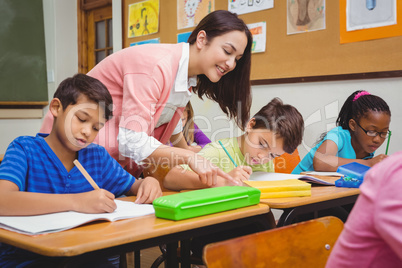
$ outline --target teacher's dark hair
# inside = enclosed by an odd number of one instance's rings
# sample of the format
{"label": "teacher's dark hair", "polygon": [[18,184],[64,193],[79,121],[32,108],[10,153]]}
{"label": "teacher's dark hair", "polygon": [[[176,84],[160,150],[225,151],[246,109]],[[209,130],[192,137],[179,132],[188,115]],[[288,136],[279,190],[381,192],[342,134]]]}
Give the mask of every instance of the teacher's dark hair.
{"label": "teacher's dark hair", "polygon": [[247,45],[243,54],[242,58],[238,61],[234,70],[225,75],[216,83],[211,82],[205,75],[198,75],[198,80],[197,87],[192,90],[202,99],[204,95],[208,98],[217,102],[224,113],[235,120],[238,125],[243,131],[247,123],[250,115],[251,99],[251,86],[250,82],[251,56],[252,36],[246,24],[235,14],[225,10],[217,10],[204,17],[191,34],[188,40],[189,45],[195,44],[198,33],[203,29],[206,33],[208,42],[211,42],[214,38],[225,34],[232,31],[240,31],[245,33],[247,37]]}

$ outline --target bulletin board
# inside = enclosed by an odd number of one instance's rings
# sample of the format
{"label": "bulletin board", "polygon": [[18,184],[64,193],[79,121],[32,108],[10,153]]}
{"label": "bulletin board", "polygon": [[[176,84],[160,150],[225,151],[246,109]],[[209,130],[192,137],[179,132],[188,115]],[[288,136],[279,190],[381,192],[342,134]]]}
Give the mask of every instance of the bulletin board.
{"label": "bulletin board", "polygon": [[44,29],[43,6],[42,0],[31,0],[29,1],[2,1],[0,20],[0,89],[0,107],[23,106],[35,106],[42,107],[48,105],[47,71]]}
{"label": "bulletin board", "polygon": [[[248,24],[265,21],[267,26],[266,51],[262,53],[256,53],[252,55],[251,79],[253,85],[284,83],[360,79],[394,77],[402,77],[402,36],[340,44],[340,1],[326,0],[326,29],[298,34],[287,35],[287,0],[275,0],[273,9],[264,10],[239,16]],[[177,30],[177,0],[160,0],[160,21],[158,33],[141,37],[127,38],[127,25],[128,5],[142,1],[138,0],[123,0],[123,47],[128,47],[131,43],[160,37],[160,43],[176,43],[178,33],[185,33],[195,28]],[[222,9],[227,10],[228,0],[215,0],[215,10]],[[398,22],[402,22],[402,14],[398,14]]]}

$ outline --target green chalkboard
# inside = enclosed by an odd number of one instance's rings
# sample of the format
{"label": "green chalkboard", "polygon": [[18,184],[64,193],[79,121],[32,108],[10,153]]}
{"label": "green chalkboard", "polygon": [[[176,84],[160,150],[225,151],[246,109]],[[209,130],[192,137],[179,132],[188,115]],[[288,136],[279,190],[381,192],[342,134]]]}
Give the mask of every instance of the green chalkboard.
{"label": "green chalkboard", "polygon": [[48,102],[47,85],[47,75],[45,45],[43,7],[42,0],[0,0],[0,104],[4,104],[8,102],[13,102],[25,104],[43,102]]}

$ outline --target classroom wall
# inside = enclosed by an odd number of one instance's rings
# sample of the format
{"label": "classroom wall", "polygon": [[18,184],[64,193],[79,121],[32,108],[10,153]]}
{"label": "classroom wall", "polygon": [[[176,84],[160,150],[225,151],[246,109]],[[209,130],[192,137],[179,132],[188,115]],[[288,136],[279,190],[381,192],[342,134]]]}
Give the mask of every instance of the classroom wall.
{"label": "classroom wall", "polygon": [[[299,146],[299,152],[302,157],[307,153],[317,140],[321,134],[333,128],[340,109],[347,97],[356,90],[366,90],[383,98],[389,105],[392,113],[390,129],[392,130],[392,137],[390,143],[389,155],[402,149],[402,108],[400,104],[402,100],[401,87],[402,89],[402,78],[393,78],[391,79],[380,79],[358,80],[335,82],[322,82],[257,86],[253,86],[253,102],[251,110],[251,116],[255,114],[260,108],[269,102],[272,98],[277,97],[281,98],[284,103],[290,104],[296,107],[302,115],[305,121],[305,131],[302,145]],[[237,135],[241,133],[239,129],[235,127],[233,122],[228,121],[218,106],[210,100],[206,101],[201,101],[197,96],[193,96],[191,100],[196,116],[196,122],[199,127],[205,129],[206,135],[212,139],[228,137],[230,135]],[[383,146],[378,149],[377,153],[385,153],[386,141]]]}
{"label": "classroom wall", "polygon": [[[274,97],[279,97],[286,103],[294,105],[301,113],[306,121],[306,129],[303,144],[298,148],[302,157],[322,132],[326,131],[334,126],[337,114],[345,99],[355,90],[364,89],[380,96],[388,102],[392,113],[391,129],[393,133],[389,152],[392,153],[402,149],[402,107],[400,103],[402,99],[401,89],[402,85],[402,78],[379,79],[324,82],[259,86],[253,86],[253,102],[251,114],[255,113]],[[49,98],[50,100],[57,86],[63,79],[76,73],[78,69],[77,40],[77,1],[43,0],[44,8],[47,67],[49,71],[54,73],[54,81],[49,81],[48,86]],[[216,104],[208,100],[200,101],[197,96],[192,96],[192,103],[197,116],[196,122],[200,127],[205,129],[206,134],[212,139],[222,138],[241,134],[239,130],[233,123],[229,122]],[[0,153],[4,153],[8,145],[15,137],[23,135],[36,135],[41,125],[42,119],[0,119],[1,138],[0,143]],[[121,8],[120,0],[113,0],[114,9],[113,14],[113,22],[119,22],[123,20],[117,16],[122,12],[116,12],[115,7]],[[120,37],[115,29],[114,38],[115,49],[122,44]],[[378,151],[385,152],[385,144]],[[121,23],[116,23],[116,27]],[[44,108],[44,113],[48,110]]]}

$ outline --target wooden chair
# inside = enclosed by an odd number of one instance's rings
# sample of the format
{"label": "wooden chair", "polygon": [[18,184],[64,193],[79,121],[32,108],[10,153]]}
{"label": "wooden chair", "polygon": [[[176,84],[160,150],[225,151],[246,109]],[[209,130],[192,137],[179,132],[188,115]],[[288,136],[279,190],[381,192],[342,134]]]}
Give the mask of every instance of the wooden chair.
{"label": "wooden chair", "polygon": [[291,173],[293,170],[299,163],[301,161],[299,153],[297,149],[291,154],[286,153],[274,159],[275,171],[275,172],[280,173]]}
{"label": "wooden chair", "polygon": [[204,249],[203,259],[208,268],[257,267],[296,267],[300,268],[307,267],[325,267],[326,262],[331,250],[343,228],[343,222],[337,218],[332,216],[312,220],[253,234],[207,245]]}

